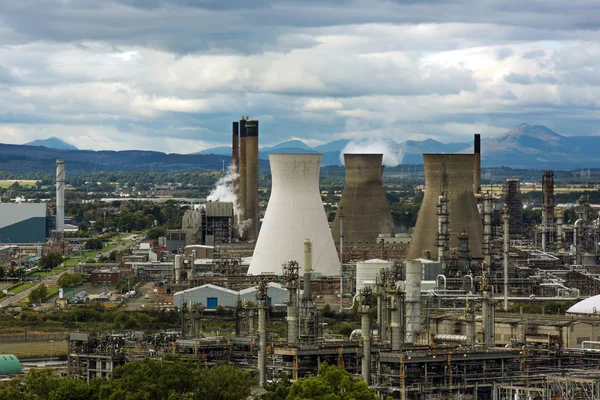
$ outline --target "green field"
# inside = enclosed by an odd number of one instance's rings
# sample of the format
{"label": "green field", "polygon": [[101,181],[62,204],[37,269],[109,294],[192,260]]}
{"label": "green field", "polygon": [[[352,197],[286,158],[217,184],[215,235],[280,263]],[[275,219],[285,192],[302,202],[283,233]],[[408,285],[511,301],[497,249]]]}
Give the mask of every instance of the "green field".
{"label": "green field", "polygon": [[31,187],[35,187],[37,180],[0,180],[0,188],[4,188],[2,189],[8,188],[14,184],[16,182],[18,182],[20,186]]}
{"label": "green field", "polygon": [[44,341],[40,342],[22,342],[0,343],[0,353],[5,354],[12,354],[22,358],[26,357],[63,356],[67,354],[67,344],[62,342],[55,341],[52,343]]}

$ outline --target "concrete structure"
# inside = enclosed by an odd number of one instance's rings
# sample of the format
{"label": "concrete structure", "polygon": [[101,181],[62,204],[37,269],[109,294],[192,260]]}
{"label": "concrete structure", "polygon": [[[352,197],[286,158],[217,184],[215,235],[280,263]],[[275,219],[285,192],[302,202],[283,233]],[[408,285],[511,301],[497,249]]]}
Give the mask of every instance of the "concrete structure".
{"label": "concrete structure", "polygon": [[232,181],[232,190],[237,199],[239,195],[239,122],[235,121],[232,125],[232,168],[236,176]]}
{"label": "concrete structure", "polygon": [[61,239],[64,235],[64,201],[65,179],[65,160],[56,160],[56,226],[57,238]]}
{"label": "concrete structure", "polygon": [[258,145],[259,125],[258,120],[248,120],[246,123],[246,184],[245,213],[246,219],[250,220],[250,224],[246,230],[245,236],[248,241],[255,241],[258,236],[258,222],[259,218],[258,199],[258,163],[259,149]]}
{"label": "concrete structure", "polygon": [[182,229],[186,232],[186,237],[185,244],[187,245],[202,244],[202,229],[204,218],[204,213],[202,208],[198,207],[190,210],[186,210],[182,218]]}
{"label": "concrete structure", "polygon": [[167,230],[166,235],[166,247],[168,252],[177,252],[184,249],[186,245],[186,230]]}
{"label": "concrete structure", "polygon": [[259,275],[267,273],[283,274],[282,265],[290,260],[301,260],[303,256],[303,240],[308,239],[312,241],[314,253],[313,272],[328,276],[339,275],[340,265],[322,203],[319,190],[320,154],[270,154],[272,180],[272,192],[248,272],[252,275]]}
{"label": "concrete structure", "polygon": [[391,269],[392,263],[384,260],[376,259],[372,259],[365,261],[356,263],[356,287],[355,289],[357,293],[361,291],[364,286],[370,286],[374,287],[376,279],[380,276],[380,271],[383,269]]}
{"label": "concrete structure", "polygon": [[412,239],[408,250],[407,259],[414,259],[423,257],[438,260],[438,249],[436,241],[438,228],[437,206],[440,194],[445,193],[448,199],[449,229],[448,245],[450,249],[457,249],[459,245],[458,235],[465,231],[468,236],[469,244],[473,258],[482,258],[482,246],[483,228],[473,192],[473,167],[474,163],[472,154],[424,154],[425,184],[424,198],[420,209]]}
{"label": "concrete structure", "polygon": [[247,146],[246,137],[246,122],[248,119],[248,117],[241,117],[239,124],[239,135],[240,139],[239,146],[239,194],[238,199],[240,214],[240,220],[246,220],[246,214],[245,210],[246,204],[246,177],[247,159],[246,150]]}
{"label": "concrete structure", "polygon": [[46,241],[47,235],[47,205],[44,203],[0,203],[0,242],[6,244],[29,243],[42,243]]}
{"label": "concrete structure", "polygon": [[382,182],[382,175],[383,169],[382,162],[383,154],[344,154],[346,174],[344,188],[332,227],[332,234],[335,242],[339,244],[340,240],[340,218],[343,214],[343,240],[346,245],[350,245],[354,243],[372,243],[378,241],[379,234],[395,235],[395,227],[390,208],[385,195]]}

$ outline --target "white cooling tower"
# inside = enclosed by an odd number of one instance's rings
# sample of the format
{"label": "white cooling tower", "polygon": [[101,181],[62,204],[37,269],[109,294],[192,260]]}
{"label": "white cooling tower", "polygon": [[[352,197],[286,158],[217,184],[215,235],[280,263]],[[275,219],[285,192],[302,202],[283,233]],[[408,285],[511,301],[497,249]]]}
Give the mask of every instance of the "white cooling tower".
{"label": "white cooling tower", "polygon": [[271,273],[283,274],[282,265],[291,260],[303,262],[303,243],[306,238],[313,243],[313,271],[328,276],[339,275],[340,266],[339,261],[320,195],[319,186],[319,178],[321,154],[270,154],[272,182],[271,195],[249,269],[247,274],[256,275]]}

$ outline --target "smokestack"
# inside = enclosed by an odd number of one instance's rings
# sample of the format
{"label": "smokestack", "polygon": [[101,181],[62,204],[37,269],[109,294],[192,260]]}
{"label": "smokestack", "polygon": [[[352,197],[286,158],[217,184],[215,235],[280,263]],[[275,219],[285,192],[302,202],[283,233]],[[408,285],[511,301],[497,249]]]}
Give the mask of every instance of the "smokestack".
{"label": "smokestack", "polygon": [[371,385],[371,320],[370,315],[372,300],[372,293],[370,287],[364,287],[361,292],[362,297],[361,312],[361,329],[363,345],[362,369],[362,376],[367,385]]}
{"label": "smokestack", "polygon": [[265,281],[260,281],[257,293],[258,311],[258,327],[259,343],[258,358],[259,380],[260,387],[266,385],[266,342],[267,338],[266,331],[266,311],[267,291]]}
{"label": "smokestack", "polygon": [[493,205],[492,204],[492,195],[489,191],[483,195],[483,207],[484,223],[483,227],[484,231],[483,242],[483,251],[482,251],[485,263],[489,266],[491,266],[492,258],[492,247],[491,243],[492,239],[492,223],[491,219],[493,210],[492,209]]}
{"label": "smokestack", "polygon": [[312,242],[307,238],[304,242],[304,298],[307,300],[311,300],[312,298],[311,275],[312,267]]}
{"label": "smokestack", "polygon": [[503,222],[503,263],[504,285],[504,310],[507,311],[508,309],[508,282],[509,260],[509,250],[510,220],[510,216],[507,208],[505,208],[502,216]]}
{"label": "smokestack", "polygon": [[258,236],[258,161],[259,149],[258,144],[259,124],[257,120],[248,120],[245,125],[246,135],[246,203],[245,208],[246,218],[250,219],[251,223],[247,231],[246,236],[247,240],[256,240]]}
{"label": "smokestack", "polygon": [[246,217],[246,171],[247,165],[246,150],[247,146],[246,139],[246,123],[247,117],[241,117],[239,124],[239,185],[238,192],[239,190],[239,195],[238,199],[240,208],[240,219],[245,221]]}
{"label": "smokestack", "polygon": [[[233,122],[232,125],[232,166],[235,173],[239,173],[239,122]],[[239,198],[239,174],[238,177],[232,180],[232,189],[235,196]]]}
{"label": "smokestack", "polygon": [[563,246],[562,242],[563,240],[563,215],[564,215],[562,211],[559,211],[557,217],[556,223],[557,229],[557,247],[560,253],[561,252],[563,251]]}
{"label": "smokestack", "polygon": [[477,194],[481,192],[481,151],[480,134],[474,134],[474,176],[473,183],[474,193]]}
{"label": "smokestack", "polygon": [[380,233],[395,235],[395,227],[389,204],[385,196],[382,180],[383,167],[382,162],[383,154],[344,154],[344,158],[346,173],[344,188],[332,227],[333,238],[336,243],[340,243],[340,214],[343,213],[344,225],[343,239],[345,243],[367,242],[372,243],[378,240]]}
{"label": "smokestack", "polygon": [[301,260],[303,256],[302,238],[310,239],[315,257],[313,270],[325,276],[338,276],[340,268],[339,260],[320,195],[319,178],[321,154],[270,154],[272,182],[271,194],[260,233],[255,247],[248,274],[253,275],[271,274],[282,275],[282,264],[290,260]]}
{"label": "smokestack", "polygon": [[475,197],[473,195],[473,177],[474,163],[472,154],[424,154],[425,186],[424,198],[418,216],[416,225],[408,251],[407,258],[412,259],[422,258],[429,253],[431,260],[438,260],[438,247],[436,241],[438,226],[437,206],[441,193],[447,196],[449,220],[448,231],[451,233],[447,244],[449,249],[459,247],[458,233],[465,232],[469,235],[472,258],[481,258],[483,228]]}
{"label": "smokestack", "polygon": [[56,162],[56,230],[58,238],[62,239],[64,232],[64,201],[65,179],[65,161],[57,159]]}
{"label": "smokestack", "polygon": [[286,317],[287,327],[287,343],[291,346],[298,344],[298,300],[297,296],[298,286],[298,263],[294,261],[290,261],[284,268],[284,281],[286,282],[287,296],[285,303],[287,307],[287,313]]}
{"label": "smokestack", "polygon": [[402,344],[402,333],[401,324],[402,310],[403,306],[400,294],[395,291],[392,298],[394,302],[393,306],[391,309],[391,336],[390,341],[392,351],[400,351]]}
{"label": "smokestack", "polygon": [[181,271],[182,267],[183,255],[175,255],[174,265],[175,273],[175,284],[180,284],[181,280]]}

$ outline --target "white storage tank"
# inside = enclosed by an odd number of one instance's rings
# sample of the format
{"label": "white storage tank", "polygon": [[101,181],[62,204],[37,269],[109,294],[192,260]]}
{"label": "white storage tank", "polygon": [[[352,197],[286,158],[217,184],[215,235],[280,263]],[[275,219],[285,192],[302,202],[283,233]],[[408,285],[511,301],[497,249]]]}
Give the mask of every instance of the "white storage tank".
{"label": "white storage tank", "polygon": [[383,269],[390,269],[392,265],[391,262],[379,259],[366,260],[368,261],[357,262],[356,267],[356,290],[357,294],[364,286],[373,286],[373,285],[379,277],[380,271]]}

